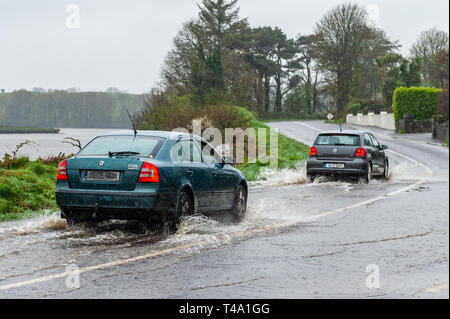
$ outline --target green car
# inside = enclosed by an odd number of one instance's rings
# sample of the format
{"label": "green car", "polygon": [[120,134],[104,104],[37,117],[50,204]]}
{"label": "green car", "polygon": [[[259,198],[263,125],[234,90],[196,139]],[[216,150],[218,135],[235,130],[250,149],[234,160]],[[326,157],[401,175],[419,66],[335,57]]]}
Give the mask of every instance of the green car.
{"label": "green car", "polygon": [[248,189],[247,182],[243,173],[232,167],[234,160],[228,157],[222,157],[206,140],[194,135],[172,132],[141,131],[137,133],[126,131],[107,134],[96,137],[73,157],[60,163],[57,172],[56,200],[62,215],[70,225],[86,221],[99,221],[111,219],[120,220],[139,220],[149,222],[164,222],[176,228],[181,217],[199,213],[205,214],[230,213],[235,221],[240,221],[246,212]]}

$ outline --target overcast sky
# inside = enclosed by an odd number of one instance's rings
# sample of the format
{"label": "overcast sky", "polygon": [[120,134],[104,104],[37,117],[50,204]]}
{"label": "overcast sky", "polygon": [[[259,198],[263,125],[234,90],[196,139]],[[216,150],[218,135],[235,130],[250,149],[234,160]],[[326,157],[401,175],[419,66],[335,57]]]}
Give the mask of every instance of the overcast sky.
{"label": "overcast sky", "polygon": [[[7,92],[21,88],[30,89],[37,87],[60,89],[76,87],[84,91],[103,91],[110,86],[134,93],[146,93],[158,80],[162,63],[171,45],[172,39],[184,22],[197,15],[198,11],[195,0],[41,0],[0,0],[0,89],[4,88]],[[392,40],[399,40],[403,47],[401,51],[406,54],[421,31],[433,27],[449,32],[449,0],[360,0],[355,2],[369,8],[380,27],[384,29]],[[290,37],[311,32],[316,22],[328,11],[343,1],[339,0],[239,0],[241,16],[249,18],[250,25],[254,27],[266,25],[281,27]],[[79,26],[75,18],[77,7],[79,11]]]}

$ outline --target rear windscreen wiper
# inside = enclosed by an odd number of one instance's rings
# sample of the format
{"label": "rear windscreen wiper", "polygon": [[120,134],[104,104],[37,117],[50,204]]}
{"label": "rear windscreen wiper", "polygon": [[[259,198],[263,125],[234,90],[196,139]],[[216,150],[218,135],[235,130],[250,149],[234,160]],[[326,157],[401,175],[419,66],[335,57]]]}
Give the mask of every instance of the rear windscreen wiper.
{"label": "rear windscreen wiper", "polygon": [[139,155],[141,154],[137,152],[127,151],[123,151],[121,152],[109,152],[109,157],[120,156],[126,156]]}

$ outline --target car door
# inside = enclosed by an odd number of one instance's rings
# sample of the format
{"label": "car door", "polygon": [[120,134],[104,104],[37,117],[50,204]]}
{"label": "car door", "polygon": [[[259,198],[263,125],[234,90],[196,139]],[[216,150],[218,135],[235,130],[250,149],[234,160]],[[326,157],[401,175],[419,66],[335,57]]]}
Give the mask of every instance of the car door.
{"label": "car door", "polygon": [[364,133],[364,142],[365,148],[367,152],[368,153],[372,163],[372,170],[373,172],[377,172],[378,165],[378,161],[377,156],[378,156],[377,151],[373,145],[373,143],[369,133]]}
{"label": "car door", "polygon": [[200,149],[196,143],[191,139],[185,139],[177,142],[173,150],[175,152],[176,164],[180,172],[180,177],[182,181],[182,184],[187,184],[191,185],[194,195],[196,211],[200,212],[209,211],[211,204],[210,198],[211,178],[211,171],[206,163],[202,162]]}
{"label": "car door", "polygon": [[384,151],[381,146],[381,145],[378,141],[373,134],[369,134],[370,137],[372,141],[372,145],[373,145],[376,156],[376,167],[374,167],[375,174],[376,173],[383,173],[384,171],[385,159],[385,155]]}
{"label": "car door", "polygon": [[230,170],[228,165],[224,165],[221,157],[210,144],[205,141],[201,141],[202,153],[203,160],[209,167],[211,171],[211,181],[212,201],[213,205],[212,210],[224,210],[231,209],[234,203],[235,191],[237,180],[236,174],[231,170]]}

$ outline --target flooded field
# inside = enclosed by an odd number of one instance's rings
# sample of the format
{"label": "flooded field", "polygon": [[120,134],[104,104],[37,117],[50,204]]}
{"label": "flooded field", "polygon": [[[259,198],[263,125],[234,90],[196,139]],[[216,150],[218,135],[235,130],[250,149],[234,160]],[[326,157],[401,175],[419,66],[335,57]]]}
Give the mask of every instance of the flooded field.
{"label": "flooded field", "polygon": [[11,153],[11,150],[14,150],[17,144],[24,142],[28,140],[37,144],[31,146],[29,145],[25,146],[19,151],[18,156],[27,156],[32,160],[33,160],[39,157],[45,158],[45,157],[57,155],[62,152],[62,153],[69,154],[76,153],[78,149],[70,144],[62,143],[66,137],[71,137],[80,140],[83,146],[93,138],[101,134],[113,131],[115,129],[80,129],[62,128],[58,134],[0,134],[0,159],[6,153]]}

